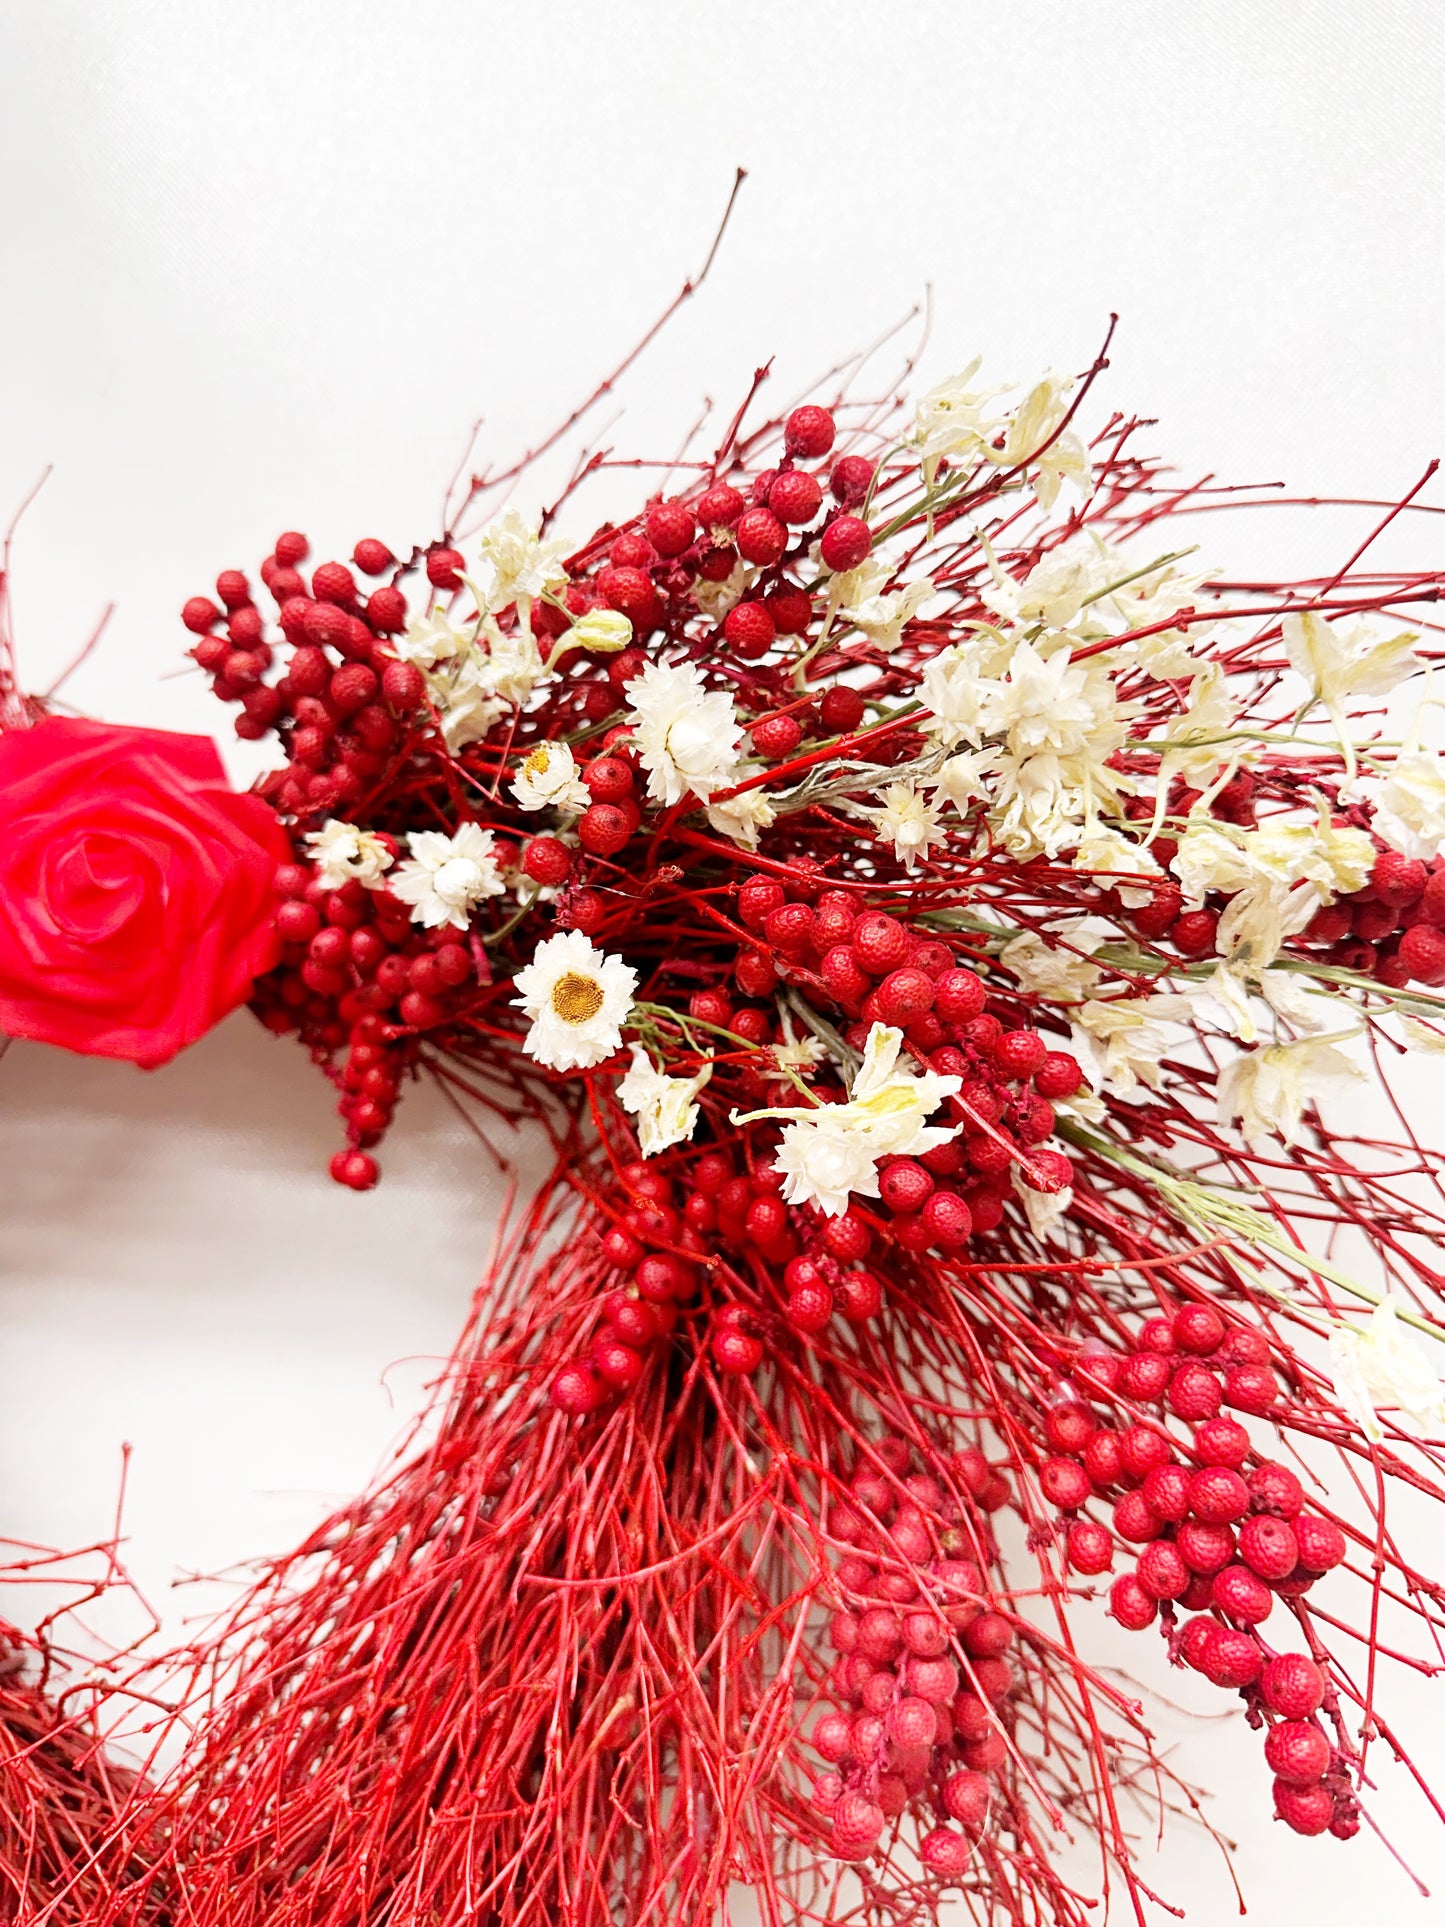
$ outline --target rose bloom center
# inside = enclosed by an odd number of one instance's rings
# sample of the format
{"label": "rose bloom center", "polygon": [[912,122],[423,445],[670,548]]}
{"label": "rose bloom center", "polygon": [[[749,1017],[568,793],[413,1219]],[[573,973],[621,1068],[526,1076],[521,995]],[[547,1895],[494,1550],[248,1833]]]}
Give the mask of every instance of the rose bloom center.
{"label": "rose bloom center", "polygon": [[553,1011],[566,1022],[577,1025],[587,1022],[601,1009],[605,994],[596,979],[573,972],[568,972],[558,980],[552,991],[551,1000]]}

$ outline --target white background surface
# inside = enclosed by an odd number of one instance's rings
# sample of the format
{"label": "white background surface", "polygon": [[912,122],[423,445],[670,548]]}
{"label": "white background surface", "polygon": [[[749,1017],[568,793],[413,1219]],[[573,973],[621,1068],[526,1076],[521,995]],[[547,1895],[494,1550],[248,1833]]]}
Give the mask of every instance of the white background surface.
{"label": "white background surface", "polygon": [[[671,449],[707,392],[728,408],[755,362],[776,354],[784,394],[876,335],[933,284],[935,378],[982,350],[1000,375],[1086,364],[1116,307],[1124,318],[1103,400],[1162,418],[1156,438],[1184,467],[1328,492],[1399,493],[1445,445],[1443,26],[1438,4],[930,4],[518,5],[357,0],[0,0],[0,511],[56,464],[18,544],[16,594],[24,668],[40,687],[66,663],[108,600],[119,605],[103,648],[67,687],[75,704],[106,717],[211,729],[220,716],[181,661],[177,607],[225,566],[254,567],[282,526],[308,529],[320,555],[347,553],[359,534],[424,540],[471,419],[485,414],[487,448],[512,453],[588,392],[697,265],[738,161],[752,175],[713,282],[626,386],[622,442]],[[377,1194],[355,1199],[324,1178],[333,1134],[327,1089],[292,1045],[266,1038],[243,1013],[160,1075],[15,1047],[0,1072],[5,1274],[0,1293],[0,1532],[72,1544],[106,1531],[125,1439],[136,1444],[128,1513],[134,1568],[174,1625],[174,1577],[285,1544],[365,1479],[460,1324],[501,1190],[438,1103],[409,1099]],[[1445,1903],[1417,1901],[1374,1843],[1301,1842],[1268,1822],[1268,1781],[1251,1735],[1160,1716],[1184,1773],[1210,1786],[1260,1919],[1435,1922]],[[1183,1830],[1161,1852],[1156,1882],[1207,1927],[1236,1911],[1211,1854]],[[1445,1839],[1398,1772],[1384,1772],[1395,1838],[1420,1870],[1445,1890]],[[1303,532],[1279,517],[1280,570],[1339,561],[1356,524],[1325,517]],[[1445,1780],[1438,1714],[1405,1682],[1402,1726]],[[1101,1619],[1098,1649],[1171,1684],[1143,1642],[1110,1641]]]}

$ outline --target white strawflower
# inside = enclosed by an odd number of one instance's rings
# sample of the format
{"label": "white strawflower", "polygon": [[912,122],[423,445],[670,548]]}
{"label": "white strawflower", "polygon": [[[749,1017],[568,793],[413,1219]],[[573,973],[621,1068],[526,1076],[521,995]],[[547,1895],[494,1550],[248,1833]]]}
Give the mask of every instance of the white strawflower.
{"label": "white strawflower", "polygon": [[652,662],[625,688],[631,707],[627,719],[634,732],[634,746],[648,777],[648,796],[655,802],[675,806],[690,791],[705,803],[714,791],[729,787],[735,779],[742,728],[728,693],[707,691],[701,672],[692,664],[669,665]]}
{"label": "white strawflower", "polygon": [[1154,893],[1147,883],[1128,882],[1123,879],[1161,875],[1160,866],[1150,850],[1095,818],[1085,826],[1073,863],[1074,869],[1110,878],[1124,907],[1137,909],[1154,901]]}
{"label": "white strawflower", "polygon": [[1445,1398],[1437,1371],[1414,1336],[1398,1317],[1398,1302],[1388,1293],[1374,1310],[1365,1328],[1338,1326],[1329,1339],[1330,1371],[1335,1393],[1343,1409],[1355,1418],[1368,1438],[1378,1443],[1385,1435],[1377,1414],[1384,1408],[1394,1408],[1412,1429],[1428,1436],[1440,1436],[1445,1427]]}
{"label": "white strawflower", "polygon": [[477,663],[478,679],[486,692],[512,707],[524,703],[538,684],[551,678],[552,672],[542,659],[539,647],[528,623],[519,620],[511,631],[503,631],[490,617],[484,625],[489,651]]}
{"label": "white strawflower", "polygon": [[532,1021],[525,1043],[526,1052],[546,1067],[561,1071],[592,1067],[606,1059],[621,1045],[621,1029],[632,1007],[638,973],[619,958],[600,952],[580,931],[567,931],[540,942],[531,962],[516,975],[517,1003]]}
{"label": "white strawflower", "polygon": [[651,1157],[672,1146],[691,1139],[700,1113],[695,1099],[713,1074],[710,1061],[692,1078],[671,1078],[655,1068],[647,1051],[640,1044],[633,1043],[631,1067],[618,1085],[618,1097],[625,1110],[637,1118],[639,1142],[643,1157]]}
{"label": "white strawflower", "polygon": [[1019,1166],[1016,1162],[1010,1169],[1010,1180],[1013,1194],[1024,1210],[1032,1232],[1037,1237],[1046,1238],[1068,1214],[1074,1198],[1073,1186],[1058,1192],[1041,1192],[1023,1180]]}
{"label": "white strawflower", "polygon": [[579,814],[590,805],[590,794],[580,776],[574,755],[569,745],[560,741],[540,744],[531,751],[510,786],[513,796],[525,811],[553,809]]}
{"label": "white strawflower", "polygon": [[452,836],[437,832],[413,832],[407,839],[412,857],[398,866],[389,879],[391,893],[412,906],[412,920],[432,929],[447,924],[465,930],[475,903],[504,893],[505,885],[495,853],[494,837],[475,823],[463,823]]}
{"label": "white strawflower", "polygon": [[1028,461],[1035,495],[1042,508],[1051,508],[1063,480],[1069,480],[1083,497],[1093,484],[1086,446],[1074,431],[1065,427],[1069,395],[1075,385],[1074,379],[1046,371],[1011,415],[1002,450],[987,449],[985,453],[997,466],[1016,467]]}
{"label": "white strawflower", "polygon": [[947,457],[965,466],[985,455],[1003,423],[1001,417],[989,412],[989,405],[1008,390],[1000,387],[973,388],[971,384],[983,361],[979,355],[958,375],[944,380],[926,393],[917,405],[912,440],[918,450],[926,483],[931,487],[941,460]]}
{"label": "white strawflower", "polygon": [[506,712],[509,705],[494,693],[480,673],[483,657],[474,648],[467,655],[438,665],[426,677],[428,690],[440,720],[444,742],[453,753],[486,736],[492,727]]}
{"label": "white strawflower", "polygon": [[915,784],[907,782],[890,783],[883,792],[884,808],[865,812],[874,824],[880,837],[892,843],[897,857],[908,873],[912,874],[920,857],[926,857],[932,846],[947,842],[947,833],[941,828],[939,811]]}
{"label": "white strawflower", "polygon": [[890,652],[899,646],[903,628],[936,593],[932,578],[925,577],[907,583],[894,593],[868,593],[837,609],[837,615],[865,634],[877,647]]}
{"label": "white strawflower", "polygon": [[825,1105],[785,1126],[773,1160],[784,1176],[783,1196],[793,1204],[815,1202],[826,1216],[838,1216],[847,1210],[851,1194],[872,1197],[880,1195],[876,1168],[878,1155],[865,1135],[853,1127],[843,1113],[846,1107]]}
{"label": "white strawflower", "polygon": [[304,839],[307,852],[318,866],[319,879],[328,889],[335,890],[352,880],[361,881],[367,888],[375,888],[394,861],[393,852],[380,837],[355,825],[329,818],[319,830],[311,833]]}
{"label": "white strawflower", "polygon": [[[711,828],[748,850],[757,850],[760,833],[775,821],[776,813],[773,803],[765,789],[758,786],[716,803],[709,801],[705,806],[707,819]],[[757,773],[763,766],[743,763],[736,766],[731,781],[738,783]]]}
{"label": "white strawflower", "polygon": [[981,740],[983,703],[990,687],[980,673],[978,648],[971,644],[953,644],[928,661],[922,677],[918,697],[931,713],[922,719],[922,727],[948,749],[964,741],[976,749]]}
{"label": "white strawflower", "polygon": [[[1217,1086],[1219,1115],[1226,1124],[1237,1119],[1246,1141],[1257,1153],[1269,1150],[1271,1137],[1277,1137],[1287,1146],[1293,1142],[1307,1104],[1319,1098],[1346,1078],[1360,1079],[1365,1074],[1326,1037],[1273,1045],[1232,1059],[1220,1073]],[[1335,1041],[1351,1034],[1335,1032]]]}

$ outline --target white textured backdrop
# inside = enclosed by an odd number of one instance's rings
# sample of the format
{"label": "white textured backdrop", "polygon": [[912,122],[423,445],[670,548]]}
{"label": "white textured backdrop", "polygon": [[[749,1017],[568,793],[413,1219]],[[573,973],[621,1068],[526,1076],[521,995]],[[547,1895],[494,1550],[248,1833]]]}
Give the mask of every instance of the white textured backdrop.
{"label": "white textured backdrop", "polygon": [[[707,392],[727,404],[756,361],[775,354],[784,392],[871,338],[933,285],[935,376],[982,350],[1000,374],[1085,365],[1113,308],[1124,317],[1103,399],[1160,417],[1156,440],[1185,468],[1327,492],[1399,493],[1445,445],[1444,24],[1438,0],[1045,4],[780,4],[496,4],[496,0],[0,0],[0,512],[55,466],[20,535],[15,592],[25,672],[38,688],[66,664],[108,600],[118,605],[103,646],[66,688],[76,705],[111,718],[211,729],[220,715],[181,663],[178,604],[230,564],[252,568],[282,526],[304,527],[326,555],[371,532],[400,543],[427,532],[471,419],[484,414],[488,448],[513,452],[589,390],[696,267],[737,162],[752,174],[713,282],[624,386],[625,438],[670,448]],[[340,1194],[323,1175],[333,1140],[327,1090],[298,1053],[237,1016],[170,1070],[152,1075],[17,1046],[1,1070],[0,1533],[75,1544],[108,1529],[124,1439],[135,1444],[127,1515],[134,1568],[173,1625],[188,1607],[173,1578],[284,1544],[367,1476],[459,1325],[501,1191],[439,1104],[409,1098],[375,1195]],[[1182,1772],[1207,1784],[1261,1919],[1438,1922],[1373,1840],[1304,1842],[1269,1824],[1268,1779],[1250,1735],[1160,1711]],[[1225,1922],[1236,1905],[1211,1849],[1180,1828],[1149,1871],[1195,1923]],[[1445,1841],[1401,1773],[1381,1766],[1395,1838],[1422,1874],[1445,1887]],[[1302,529],[1281,515],[1282,567],[1339,560],[1353,525],[1334,514]],[[1439,1709],[1404,1681],[1401,1726],[1445,1780]],[[1098,1649],[1185,1693],[1147,1642],[1107,1636]],[[1232,563],[1259,559],[1256,528],[1215,541]]]}

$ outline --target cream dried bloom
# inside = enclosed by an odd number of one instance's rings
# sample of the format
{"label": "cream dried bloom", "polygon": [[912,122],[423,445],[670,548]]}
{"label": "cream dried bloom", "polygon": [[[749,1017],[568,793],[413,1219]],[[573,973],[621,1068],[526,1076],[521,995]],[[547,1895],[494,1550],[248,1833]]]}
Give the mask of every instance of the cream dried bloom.
{"label": "cream dried bloom", "polygon": [[537,599],[566,586],[568,578],[560,559],[567,549],[561,541],[541,541],[537,526],[526,521],[515,508],[509,508],[481,533],[479,546],[482,571],[480,582],[466,579],[479,608],[492,615],[515,603],[527,608]]}
{"label": "cream dried bloom", "polygon": [[1378,1416],[1383,1409],[1395,1409],[1408,1428],[1426,1436],[1439,1437],[1445,1430],[1445,1391],[1434,1364],[1399,1316],[1398,1301],[1389,1293],[1379,1302],[1364,1328],[1345,1324],[1334,1329],[1329,1340],[1330,1375],[1339,1404],[1355,1419],[1369,1439],[1378,1443],[1385,1435]]}
{"label": "cream dried bloom", "polygon": [[939,811],[914,783],[899,782],[888,785],[883,792],[882,810],[864,812],[874,824],[880,837],[893,844],[896,856],[908,873],[912,874],[920,858],[925,858],[932,847],[947,841],[947,833],[941,828]]}
{"label": "cream dried bloom", "polygon": [[1378,787],[1374,827],[1391,847],[1410,857],[1430,863],[1445,850],[1445,768],[1436,752],[1416,748],[1401,754]]}
{"label": "cream dried bloom", "polygon": [[305,845],[308,854],[317,865],[319,881],[329,890],[338,890],[349,881],[359,881],[368,888],[376,888],[394,860],[394,852],[381,837],[358,826],[329,818],[320,829],[307,835]]}
{"label": "cream dried bloom", "polygon": [[1364,1072],[1333,1045],[1353,1033],[1341,1032],[1330,1038],[1311,1038],[1266,1047],[1234,1058],[1220,1072],[1217,1088],[1219,1115],[1226,1125],[1238,1119],[1243,1136],[1255,1152],[1269,1150],[1271,1138],[1278,1138],[1287,1146],[1294,1141],[1306,1106],[1345,1080],[1362,1078]]}
{"label": "cream dried bloom", "polygon": [[623,1108],[637,1119],[639,1144],[644,1158],[654,1156],[672,1146],[691,1139],[699,1117],[698,1095],[713,1074],[710,1060],[693,1078],[672,1078],[656,1068],[643,1046],[633,1043],[631,1067],[618,1085],[618,1096]]}
{"label": "cream dried bloom", "polygon": [[513,795],[522,809],[532,812],[554,809],[574,814],[584,811],[591,802],[590,793],[581,778],[573,752],[566,742],[550,741],[536,746],[527,757],[510,786]]}

